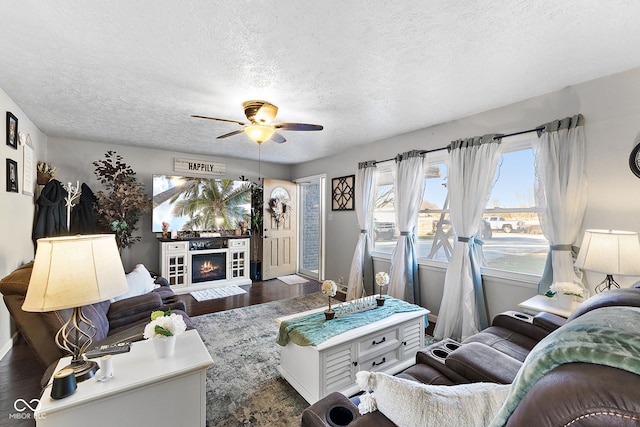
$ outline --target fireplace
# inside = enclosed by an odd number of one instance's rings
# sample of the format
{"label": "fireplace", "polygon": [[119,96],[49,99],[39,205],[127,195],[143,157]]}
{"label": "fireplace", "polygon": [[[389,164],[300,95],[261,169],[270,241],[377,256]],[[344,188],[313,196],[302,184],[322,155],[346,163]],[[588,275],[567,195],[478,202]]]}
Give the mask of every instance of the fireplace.
{"label": "fireplace", "polygon": [[191,283],[199,283],[226,279],[226,271],[227,267],[226,256],[226,250],[208,250],[200,251],[191,252]]}

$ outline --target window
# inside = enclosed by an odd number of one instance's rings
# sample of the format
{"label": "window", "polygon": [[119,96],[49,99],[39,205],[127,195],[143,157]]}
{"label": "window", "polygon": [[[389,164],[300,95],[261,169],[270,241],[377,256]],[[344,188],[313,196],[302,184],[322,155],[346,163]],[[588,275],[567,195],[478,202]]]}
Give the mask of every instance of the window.
{"label": "window", "polygon": [[377,168],[377,186],[375,196],[373,218],[373,234],[375,251],[379,252],[391,254],[395,246],[399,232],[396,226],[395,208],[394,179],[393,166],[385,166]]}
{"label": "window", "polygon": [[[542,273],[548,250],[548,242],[540,230],[534,194],[534,158],[530,140],[523,138],[519,140],[513,139],[501,143],[502,154],[499,160],[493,185],[478,236],[483,240],[484,268],[537,275]],[[450,259],[454,238],[449,216],[447,189],[447,152],[429,154],[425,168],[425,188],[421,209],[418,214],[417,251],[420,259],[446,263]],[[379,167],[378,184],[374,214],[375,252],[390,254],[394,250],[399,231],[395,225],[395,214],[392,165],[385,169]]]}

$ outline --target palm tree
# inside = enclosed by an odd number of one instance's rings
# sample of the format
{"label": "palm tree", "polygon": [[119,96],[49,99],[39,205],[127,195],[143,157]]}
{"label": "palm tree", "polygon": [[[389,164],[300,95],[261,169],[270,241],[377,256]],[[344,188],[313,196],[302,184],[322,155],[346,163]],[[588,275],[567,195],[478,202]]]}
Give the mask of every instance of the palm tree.
{"label": "palm tree", "polygon": [[218,228],[233,229],[238,228],[240,220],[250,222],[250,216],[246,208],[251,202],[251,187],[249,182],[238,185],[236,181],[215,179],[197,179],[199,185],[186,185],[180,193],[175,195],[170,199],[170,203],[174,203],[173,214],[177,216],[187,216],[191,218],[185,223],[184,228],[190,230],[213,230]]}

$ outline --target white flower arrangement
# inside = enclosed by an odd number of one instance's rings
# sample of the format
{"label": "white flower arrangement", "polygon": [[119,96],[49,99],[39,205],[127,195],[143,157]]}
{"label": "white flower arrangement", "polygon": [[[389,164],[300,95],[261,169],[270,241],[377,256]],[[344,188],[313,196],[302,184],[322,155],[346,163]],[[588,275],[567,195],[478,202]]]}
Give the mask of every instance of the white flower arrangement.
{"label": "white flower arrangement", "polygon": [[378,272],[375,277],[376,283],[380,286],[386,286],[389,282],[389,277],[388,273],[384,272]]}
{"label": "white flower arrangement", "polygon": [[332,280],[324,280],[321,286],[321,291],[323,295],[330,297],[332,297],[336,295],[338,289],[336,283]]}
{"label": "white flower arrangement", "polygon": [[182,315],[175,314],[169,311],[165,312],[161,311],[155,311],[151,313],[151,322],[146,325],[144,331],[144,338],[147,339],[158,337],[163,337],[176,336],[182,334],[186,329],[186,323],[185,323]]}
{"label": "white flower arrangement", "polygon": [[328,297],[328,305],[329,303],[328,310],[325,311],[328,313],[332,312],[331,307],[331,297],[335,296],[338,288],[336,283],[332,280],[326,280],[322,282],[321,286],[321,290],[322,294]]}
{"label": "white flower arrangement", "polygon": [[584,290],[579,284],[571,282],[556,282],[552,284],[551,283],[549,292],[552,296],[559,292],[563,294],[577,297],[582,298],[584,297]]}
{"label": "white flower arrangement", "polygon": [[375,277],[376,284],[379,286],[380,290],[379,294],[379,298],[382,298],[383,290],[384,286],[388,285],[389,281],[389,276],[387,272],[381,271],[376,274]]}

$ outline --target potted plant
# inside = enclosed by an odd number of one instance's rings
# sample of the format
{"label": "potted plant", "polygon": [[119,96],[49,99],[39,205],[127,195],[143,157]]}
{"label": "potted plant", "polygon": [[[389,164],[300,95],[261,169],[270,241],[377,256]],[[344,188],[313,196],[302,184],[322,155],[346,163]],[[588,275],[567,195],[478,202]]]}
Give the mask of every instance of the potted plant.
{"label": "potted plant", "polygon": [[384,287],[389,283],[389,275],[385,272],[378,272],[375,277],[376,284],[379,286],[379,294],[377,298],[376,296],[376,301],[378,306],[383,306],[385,301],[384,297],[383,292]]}
{"label": "potted plant", "polygon": [[37,185],[43,185],[47,184],[50,180],[54,178],[55,174],[58,170],[58,168],[52,166],[50,162],[38,161],[37,164]]}
{"label": "potted plant", "polygon": [[182,316],[174,313],[173,314],[170,310],[166,312],[160,311],[153,311],[151,314],[151,322],[145,326],[143,335],[145,339],[153,339],[156,353],[159,358],[165,358],[174,354],[176,337],[181,334],[186,330],[186,324]]}
{"label": "potted plant", "polygon": [[328,309],[324,311],[326,320],[332,320],[335,316],[335,311],[331,309],[331,298],[335,296],[338,288],[336,283],[332,280],[324,280],[321,286],[321,290],[322,294],[328,297]]}
{"label": "potted plant", "polygon": [[556,297],[559,305],[565,308],[570,309],[575,297],[582,298],[584,297],[584,290],[582,286],[576,283],[570,282],[556,282],[550,285],[550,288],[545,295],[548,297]]}
{"label": "potted plant", "polygon": [[106,191],[97,191],[97,215],[98,225],[106,232],[115,233],[117,245],[120,250],[131,246],[142,238],[133,234],[137,229],[136,225],[142,214],[149,211],[151,207],[151,200],[144,191],[144,185],[137,181],[134,170],[122,161],[123,157],[112,151],[107,151],[105,159],[92,162],[95,167],[94,173],[100,182],[106,186]]}

